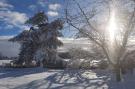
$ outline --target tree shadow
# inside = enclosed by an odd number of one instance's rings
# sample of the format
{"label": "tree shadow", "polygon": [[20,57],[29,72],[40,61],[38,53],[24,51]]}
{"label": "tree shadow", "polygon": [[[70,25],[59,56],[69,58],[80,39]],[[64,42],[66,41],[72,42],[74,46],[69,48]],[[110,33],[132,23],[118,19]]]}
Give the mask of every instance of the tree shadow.
{"label": "tree shadow", "polygon": [[0,68],[0,79],[4,78],[13,77],[18,77],[31,74],[41,73],[47,71],[47,69],[41,68]]}
{"label": "tree shadow", "polygon": [[[126,80],[120,83],[116,82],[114,74],[110,71],[106,70],[96,70],[98,69],[92,70],[79,70],[75,69],[69,70],[70,69],[60,70],[54,70],[38,68],[30,68],[26,69],[23,69],[23,72],[20,71],[22,71],[21,69],[17,69],[13,71],[11,69],[7,69],[3,71],[8,71],[8,73],[2,72],[0,72],[0,73],[4,73],[0,75],[2,78],[11,77],[17,77],[25,75],[39,73],[44,72],[45,76],[43,79],[34,80],[26,84],[19,85],[12,89],[134,89],[135,78],[134,80],[133,78],[134,76],[129,75],[125,75],[124,77]],[[5,75],[5,77],[2,76]],[[35,71],[36,70],[38,71]]]}
{"label": "tree shadow", "polygon": [[111,70],[94,70],[94,71],[99,79],[101,76],[102,78],[106,84],[107,86],[108,87],[104,89],[135,89],[135,83],[134,85],[135,81],[135,75],[133,75],[129,73],[128,73],[124,75],[123,76],[123,80],[121,82],[117,82],[116,79],[115,73]]}
{"label": "tree shadow", "polygon": [[[83,75],[86,71],[90,71],[88,70],[63,70],[65,71],[60,71],[48,76],[49,77],[47,77],[43,79],[35,80],[31,82],[30,83],[15,87],[14,89],[90,89],[88,88],[92,89],[96,89],[100,88],[103,89],[107,89],[105,85],[105,82],[107,78],[99,78],[95,76],[95,79],[94,77],[88,78]],[[47,72],[53,72],[52,70],[48,70]],[[91,74],[86,74],[86,75],[91,76]],[[91,71],[89,72],[91,73]]]}

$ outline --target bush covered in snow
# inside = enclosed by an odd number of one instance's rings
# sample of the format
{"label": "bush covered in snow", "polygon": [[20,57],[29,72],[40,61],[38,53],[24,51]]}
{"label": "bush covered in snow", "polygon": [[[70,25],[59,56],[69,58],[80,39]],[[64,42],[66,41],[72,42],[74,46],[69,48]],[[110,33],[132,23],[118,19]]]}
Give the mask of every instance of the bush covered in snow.
{"label": "bush covered in snow", "polygon": [[88,69],[92,69],[95,68],[93,69],[98,68],[103,69],[107,68],[108,65],[106,60],[105,62],[99,53],[99,56],[96,51],[95,53],[95,49],[94,52],[91,52],[87,50],[85,50],[81,48],[71,48],[73,49],[69,49],[69,53],[71,57],[71,60],[69,62],[67,67],[74,68]]}

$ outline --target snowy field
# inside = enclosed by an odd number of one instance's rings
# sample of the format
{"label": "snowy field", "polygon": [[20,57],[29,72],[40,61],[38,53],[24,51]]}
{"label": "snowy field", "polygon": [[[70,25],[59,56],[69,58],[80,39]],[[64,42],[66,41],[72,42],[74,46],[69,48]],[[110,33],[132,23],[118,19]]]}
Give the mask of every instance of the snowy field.
{"label": "snowy field", "polygon": [[0,72],[0,89],[135,89],[135,75],[125,75],[126,80],[120,83],[117,83],[114,78],[112,73],[106,70],[85,70],[57,70],[38,68],[33,68],[15,69],[2,69],[1,67]]}
{"label": "snowy field", "polygon": [[[30,68],[18,69],[0,68],[0,89],[135,89],[135,75],[128,74],[124,76],[123,82],[119,83],[117,83],[114,76],[112,72],[105,70],[57,70],[38,68]],[[7,57],[17,56],[19,52],[20,45],[16,43],[9,42],[6,40],[0,40],[0,51],[2,54],[6,54]],[[64,42],[64,46],[58,49],[58,51],[64,51],[70,48],[75,47],[82,47],[85,49],[89,48],[90,44],[86,39],[77,39],[79,40],[70,39],[66,38],[68,39],[60,39]],[[128,45],[134,46],[135,40],[131,40]],[[1,61],[0,60],[0,64],[4,63]],[[3,62],[6,63],[5,61]]]}

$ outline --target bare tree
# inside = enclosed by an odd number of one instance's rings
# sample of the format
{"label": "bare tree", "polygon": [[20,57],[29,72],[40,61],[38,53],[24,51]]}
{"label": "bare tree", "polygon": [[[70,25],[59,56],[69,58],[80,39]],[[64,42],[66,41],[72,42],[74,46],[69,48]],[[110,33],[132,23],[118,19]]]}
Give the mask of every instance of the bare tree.
{"label": "bare tree", "polygon": [[[68,2],[66,10],[65,8],[66,19],[68,24],[78,30],[82,35],[86,37],[101,48],[107,59],[110,65],[114,68],[116,75],[116,77],[117,81],[121,81],[122,77],[121,72],[121,63],[124,59],[126,55],[125,55],[128,51],[127,44],[129,39],[132,34],[134,28],[135,20],[135,5],[134,1],[120,0],[91,0],[87,1],[89,0],[85,0],[82,2],[79,0],[75,0]],[[71,7],[69,9],[68,6]],[[74,4],[73,5],[73,6],[70,5]],[[74,9],[70,9],[73,8],[75,9],[73,10]],[[87,4],[82,4],[85,3]]]}

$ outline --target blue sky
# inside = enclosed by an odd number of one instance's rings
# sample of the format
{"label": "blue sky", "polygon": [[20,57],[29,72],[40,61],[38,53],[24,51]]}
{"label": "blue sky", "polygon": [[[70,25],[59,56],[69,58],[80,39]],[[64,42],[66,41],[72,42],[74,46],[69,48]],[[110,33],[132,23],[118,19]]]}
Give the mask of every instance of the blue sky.
{"label": "blue sky", "polygon": [[[24,30],[28,30],[29,28],[28,26],[23,23],[28,19],[28,18],[32,16],[37,12],[42,10],[43,11],[48,15],[50,21],[51,21],[59,17],[61,17],[65,14],[63,13],[64,11],[65,5],[65,1],[71,1],[69,0],[0,0],[0,36],[13,36],[18,34]],[[96,2],[99,1],[99,2],[103,0],[85,0],[85,3],[84,0],[77,0],[82,7],[87,7],[87,9],[85,10],[87,13],[87,10],[91,10],[91,8],[95,8],[97,11],[104,12],[101,14],[100,12],[100,15],[104,14],[105,11],[102,11],[103,7],[105,7],[105,6],[102,2],[99,6],[97,3],[93,3],[96,1]],[[73,35],[76,31],[74,32],[70,30],[64,28],[63,33],[65,37],[69,37]],[[77,10],[71,6],[71,10],[70,13],[75,14]],[[131,7],[131,5],[133,2],[129,3],[131,4],[128,3],[126,7]],[[98,17],[100,17],[100,20],[102,20],[101,16]],[[106,18],[106,14],[104,15],[105,17],[103,18]],[[96,19],[98,18],[96,17],[95,17]],[[74,3],[73,5],[75,6]],[[81,19],[80,17],[79,19]]]}
{"label": "blue sky", "polygon": [[[46,12],[46,13],[48,16],[50,20],[52,20],[62,16],[63,15],[63,11],[65,0],[0,0],[0,36],[13,36],[18,34],[24,30],[28,30],[29,28],[28,26],[24,24],[25,21],[35,13],[42,10],[42,11]],[[64,30],[63,32],[66,37],[67,35],[67,31]]]}

